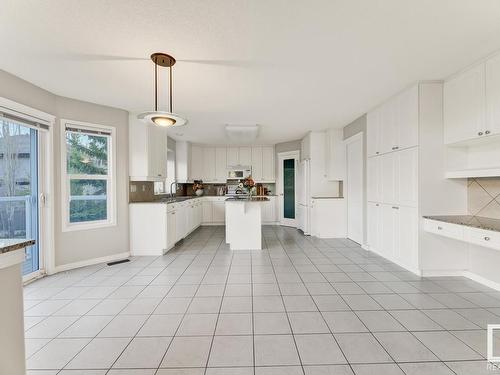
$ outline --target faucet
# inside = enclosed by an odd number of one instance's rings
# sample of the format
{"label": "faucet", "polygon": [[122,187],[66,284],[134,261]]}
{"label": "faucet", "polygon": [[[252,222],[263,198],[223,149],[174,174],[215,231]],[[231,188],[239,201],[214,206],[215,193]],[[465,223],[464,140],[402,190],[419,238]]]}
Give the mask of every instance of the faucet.
{"label": "faucet", "polygon": [[174,184],[176,188],[175,192],[177,189],[177,185],[178,185],[177,181],[173,181],[170,185],[170,196],[173,197],[175,196],[173,192],[172,191],[172,187]]}

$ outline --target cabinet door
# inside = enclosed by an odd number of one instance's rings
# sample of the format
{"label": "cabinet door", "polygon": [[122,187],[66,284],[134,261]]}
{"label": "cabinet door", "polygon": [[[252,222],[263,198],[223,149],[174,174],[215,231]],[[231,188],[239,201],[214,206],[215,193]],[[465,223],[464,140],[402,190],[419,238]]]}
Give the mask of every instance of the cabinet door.
{"label": "cabinet door", "polygon": [[263,177],[262,170],[263,162],[262,147],[258,146],[252,147],[251,154],[252,163],[251,161],[252,172],[252,176],[255,181],[262,181],[262,175]]}
{"label": "cabinet door", "polygon": [[206,201],[205,200],[202,204],[202,219],[203,223],[212,223],[213,221],[213,213],[212,202]]}
{"label": "cabinet door", "polygon": [[262,180],[267,182],[271,182],[275,181],[275,167],[274,150],[274,146],[262,146]]}
{"label": "cabinet door", "polygon": [[167,238],[168,248],[170,248],[175,245],[176,241],[176,211],[173,211],[167,214]]}
{"label": "cabinet door", "polygon": [[456,77],[444,83],[443,102],[444,124],[444,140],[446,144],[454,143],[479,137],[483,135],[485,130],[485,64],[481,64],[470,69]]}
{"label": "cabinet door", "polygon": [[176,242],[184,238],[185,234],[185,224],[186,226],[185,220],[186,212],[185,214],[185,210],[182,206],[176,210],[176,216],[175,214],[176,220],[176,234],[175,239],[176,237]]}
{"label": "cabinet door", "polygon": [[216,151],[214,147],[203,147],[203,180],[206,182],[214,182],[216,179]]}
{"label": "cabinet door", "polygon": [[404,149],[418,145],[419,113],[419,88],[418,85],[407,90],[397,96],[396,101],[396,126],[398,135],[397,138],[397,144],[394,145],[400,149]]}
{"label": "cabinet door", "polygon": [[397,182],[398,191],[396,195],[395,203],[406,206],[417,207],[418,203],[418,150],[417,146],[412,148],[397,152],[394,156],[397,157],[396,164],[398,171],[396,175],[399,181]]}
{"label": "cabinet door", "polygon": [[397,106],[394,98],[392,100],[384,104],[380,109],[380,154],[390,152],[395,150],[399,142],[397,138],[399,133],[398,132],[396,120],[396,114]]}
{"label": "cabinet door", "polygon": [[216,181],[219,182],[224,182],[225,184],[227,177],[227,164],[226,151],[226,147],[216,147],[215,152],[215,161]]}
{"label": "cabinet door", "polygon": [[382,156],[376,156],[368,158],[367,165],[367,200],[371,202],[381,202],[381,160]]}
{"label": "cabinet door", "polygon": [[418,269],[418,213],[416,208],[400,206],[398,212],[398,242],[396,258],[399,262],[413,269]]}
{"label": "cabinet door", "polygon": [[486,102],[486,111],[487,121],[485,133],[489,131],[489,134],[500,134],[500,55],[497,55],[486,62]]}
{"label": "cabinet door", "polygon": [[381,202],[387,204],[393,204],[397,203],[398,187],[399,178],[398,177],[398,171],[397,164],[398,158],[397,156],[398,152],[394,152],[382,155],[381,156],[380,167],[381,171],[379,175],[381,180]]}
{"label": "cabinet door", "polygon": [[239,165],[239,148],[237,147],[228,147],[227,150],[227,166],[230,167],[236,166]]}
{"label": "cabinet door", "polygon": [[381,127],[380,110],[381,109],[377,108],[367,114],[367,153],[368,157],[375,156],[380,154],[380,139]]}
{"label": "cabinet door", "polygon": [[382,225],[382,218],[381,214],[382,210],[379,203],[372,202],[368,202],[367,207],[367,240],[370,250],[374,251],[378,253],[381,251],[380,248],[381,235]]}
{"label": "cabinet door", "polygon": [[380,206],[381,208],[381,217],[382,219],[380,243],[380,249],[379,253],[385,257],[390,259],[394,258],[395,238],[396,240],[395,231],[396,226],[395,219],[397,219],[397,210],[390,205],[384,204]]}
{"label": "cabinet door", "polygon": [[252,148],[250,147],[240,147],[239,150],[239,164],[243,166],[251,166],[252,160]]}
{"label": "cabinet door", "polygon": [[220,223],[225,222],[225,203],[223,202],[213,202],[213,222],[215,222]]}
{"label": "cabinet door", "polygon": [[167,135],[164,129],[159,128],[154,126],[148,125],[148,151],[148,176],[155,178],[166,178],[167,164]]}
{"label": "cabinet door", "polygon": [[191,165],[190,172],[191,174],[190,179],[193,180],[198,179],[202,179],[203,177],[203,150],[201,146],[196,145],[192,145],[191,148]]}

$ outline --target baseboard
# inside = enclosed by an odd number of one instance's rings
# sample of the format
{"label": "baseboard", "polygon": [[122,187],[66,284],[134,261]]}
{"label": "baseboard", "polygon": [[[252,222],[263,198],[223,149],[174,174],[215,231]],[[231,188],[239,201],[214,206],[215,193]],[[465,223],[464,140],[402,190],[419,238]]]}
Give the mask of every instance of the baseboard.
{"label": "baseboard", "polygon": [[458,277],[463,276],[466,271],[462,270],[449,270],[437,269],[434,269],[430,270],[422,270],[421,272],[423,277]]}
{"label": "baseboard", "polygon": [[479,283],[495,290],[500,291],[500,283],[495,282],[476,274],[469,271],[463,271],[463,276],[468,278]]}
{"label": "baseboard", "polygon": [[122,252],[124,253],[119,253],[103,257],[95,258],[67,264],[54,267],[48,274],[53,274],[70,270],[83,267],[89,266],[101,263],[105,263],[121,259],[130,257],[130,252]]}
{"label": "baseboard", "polygon": [[373,250],[367,245],[361,245],[361,247],[365,250],[369,251],[393,263],[418,276],[422,276],[422,272],[420,269],[416,269],[409,267],[406,265],[402,263],[397,260],[387,257]]}
{"label": "baseboard", "polygon": [[141,256],[160,256],[164,255],[167,251],[168,250],[140,250],[138,251],[132,251],[130,252],[130,256],[134,256],[138,257]]}

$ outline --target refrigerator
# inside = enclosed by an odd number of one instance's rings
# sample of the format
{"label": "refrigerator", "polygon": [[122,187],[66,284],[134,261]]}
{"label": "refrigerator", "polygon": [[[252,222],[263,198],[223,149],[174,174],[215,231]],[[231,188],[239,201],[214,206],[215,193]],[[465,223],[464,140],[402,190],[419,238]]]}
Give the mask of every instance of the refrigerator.
{"label": "refrigerator", "polygon": [[298,163],[297,172],[297,203],[298,201],[297,213],[298,229],[302,230],[305,235],[310,235],[310,212],[311,208],[310,185],[310,160],[303,160]]}

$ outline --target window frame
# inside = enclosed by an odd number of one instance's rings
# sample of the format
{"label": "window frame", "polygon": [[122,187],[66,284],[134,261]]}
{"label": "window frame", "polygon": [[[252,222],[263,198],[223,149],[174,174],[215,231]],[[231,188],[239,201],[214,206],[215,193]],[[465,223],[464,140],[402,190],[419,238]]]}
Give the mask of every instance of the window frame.
{"label": "window frame", "polygon": [[[97,229],[116,226],[116,145],[116,129],[115,127],[65,119],[61,119],[61,141],[60,145],[61,149],[61,195],[62,231],[64,232]],[[87,130],[93,132],[100,131],[110,133],[108,144],[108,171],[107,175],[95,175],[69,174],[67,171],[67,148],[66,139],[67,127],[80,129],[84,132]],[[98,220],[70,223],[70,183],[72,179],[81,179],[102,180],[106,181],[107,218],[104,220]]]}

